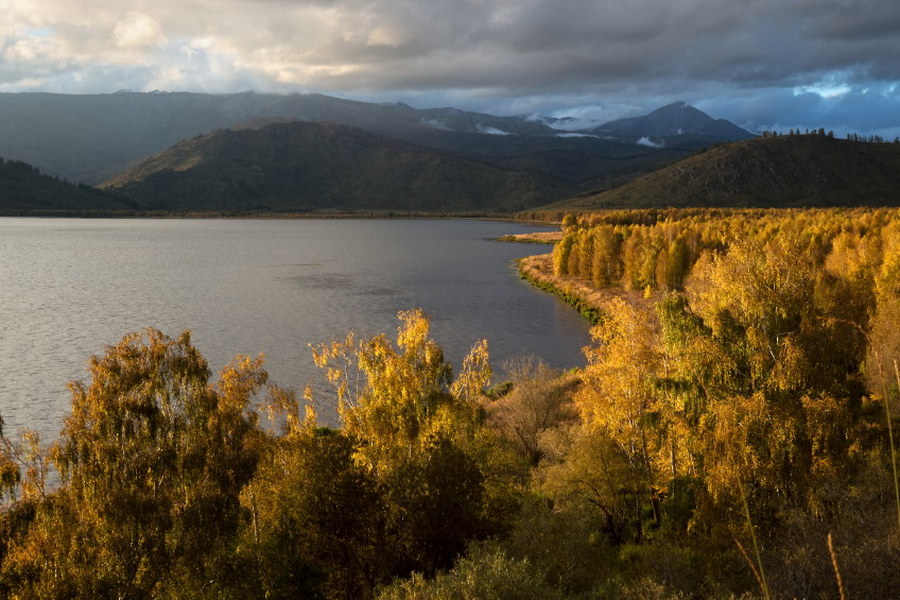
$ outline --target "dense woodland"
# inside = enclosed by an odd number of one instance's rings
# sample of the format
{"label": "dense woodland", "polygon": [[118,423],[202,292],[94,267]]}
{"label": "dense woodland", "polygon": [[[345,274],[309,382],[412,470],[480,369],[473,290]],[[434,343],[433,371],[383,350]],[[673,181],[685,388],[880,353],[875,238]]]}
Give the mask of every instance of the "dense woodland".
{"label": "dense woodland", "polygon": [[747,208],[821,208],[862,206],[873,207],[897,206],[900,186],[900,143],[862,143],[859,138],[837,139],[821,130],[816,134],[772,135],[716,146],[637,178],[622,182],[610,189],[581,195],[544,208],[566,212],[646,208],[664,209],[668,207]]}
{"label": "dense woodland", "polygon": [[[325,428],[316,420],[314,392],[281,389],[268,381],[262,358],[237,357],[214,378],[187,333],[172,339],[153,329],[127,337],[90,362],[90,381],[71,383],[72,409],[58,440],[40,441],[32,432],[4,432],[0,470],[6,504],[0,518],[0,595],[16,598],[374,598],[385,600],[440,598],[787,598],[900,597],[900,496],[894,453],[900,410],[900,210],[745,211],[698,210],[595,213],[567,218],[552,257],[558,277],[587,279],[609,294],[583,368],[560,374],[529,356],[492,369],[486,342],[478,342],[455,374],[430,336],[428,318],[418,309],[402,313],[396,337],[346,338],[313,346],[313,358],[334,386],[341,426]],[[60,484],[48,486],[52,469]]]}
{"label": "dense woodland", "polygon": [[13,216],[24,215],[49,215],[62,214],[76,210],[86,215],[111,214],[122,214],[136,209],[136,205],[125,198],[81,184],[76,185],[42,173],[39,169],[22,161],[0,158],[0,214]]}

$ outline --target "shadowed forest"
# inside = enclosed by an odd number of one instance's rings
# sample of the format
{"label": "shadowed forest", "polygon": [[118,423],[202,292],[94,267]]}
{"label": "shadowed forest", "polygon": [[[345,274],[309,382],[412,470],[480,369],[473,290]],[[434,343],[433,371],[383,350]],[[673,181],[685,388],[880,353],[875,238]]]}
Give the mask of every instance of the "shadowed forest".
{"label": "shadowed forest", "polygon": [[262,358],[238,356],[215,377],[186,332],[174,338],[152,329],[133,334],[91,359],[89,381],[71,383],[72,409],[57,440],[39,440],[32,431],[4,432],[0,446],[0,596],[25,599],[102,598],[553,599],[823,598],[900,597],[900,493],[895,452],[900,400],[900,209],[750,210],[684,209],[567,215],[546,275],[561,289],[571,281],[591,290],[595,320],[585,368],[558,373],[531,356],[491,366],[487,341],[478,341],[455,371],[429,336],[429,319],[420,309],[401,312],[396,336],[357,337],[351,333],[312,347],[313,359],[332,384],[341,424],[325,428],[316,419],[317,394],[280,388],[269,381]]}

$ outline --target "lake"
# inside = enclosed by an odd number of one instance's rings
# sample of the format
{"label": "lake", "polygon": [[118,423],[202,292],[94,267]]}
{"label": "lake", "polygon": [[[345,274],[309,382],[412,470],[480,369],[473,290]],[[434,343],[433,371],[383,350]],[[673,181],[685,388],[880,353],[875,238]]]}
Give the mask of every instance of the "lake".
{"label": "lake", "polygon": [[[236,354],[264,354],[272,382],[300,390],[307,382],[317,386],[322,378],[312,361],[308,344],[336,339],[352,329],[363,336],[383,332],[395,338],[398,311],[421,306],[431,318],[431,334],[456,368],[475,341],[487,337],[496,373],[503,362],[516,355],[537,355],[556,368],[584,365],[581,349],[589,340],[587,323],[570,307],[518,278],[513,259],[547,251],[550,247],[494,241],[500,235],[530,230],[526,224],[471,220],[250,220],[56,219],[0,218],[0,410],[9,436],[23,425],[39,431],[45,443],[55,439],[70,405],[67,381],[87,378],[86,361],[129,333],[152,325],[173,338],[186,328],[215,373]],[[334,406],[319,406],[320,419],[335,425]]]}

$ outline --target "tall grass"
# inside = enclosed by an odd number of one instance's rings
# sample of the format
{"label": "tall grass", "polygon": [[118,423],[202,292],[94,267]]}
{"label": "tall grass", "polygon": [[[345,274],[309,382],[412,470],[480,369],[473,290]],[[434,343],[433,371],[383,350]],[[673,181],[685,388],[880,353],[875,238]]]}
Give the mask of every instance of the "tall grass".
{"label": "tall grass", "polygon": [[761,554],[757,538],[750,514],[749,506],[743,484],[738,478],[738,484],[748,528],[752,539],[756,561],[756,568],[739,542],[738,547],[748,562],[758,582],[766,600],[771,600],[770,593],[764,570]]}
{"label": "tall grass", "polygon": [[[900,533],[900,479],[898,479],[897,459],[892,427],[892,417],[890,407],[891,393],[886,389],[888,385],[885,385],[884,394],[884,398],[891,456],[891,461],[893,474],[898,523],[898,533]],[[898,393],[900,393],[900,372],[896,358],[893,362],[895,377]]]}
{"label": "tall grass", "polygon": [[827,539],[827,544],[834,571],[839,593],[840,600],[846,600],[846,595],[845,590],[840,572],[836,554],[834,548],[832,534],[828,532]]}

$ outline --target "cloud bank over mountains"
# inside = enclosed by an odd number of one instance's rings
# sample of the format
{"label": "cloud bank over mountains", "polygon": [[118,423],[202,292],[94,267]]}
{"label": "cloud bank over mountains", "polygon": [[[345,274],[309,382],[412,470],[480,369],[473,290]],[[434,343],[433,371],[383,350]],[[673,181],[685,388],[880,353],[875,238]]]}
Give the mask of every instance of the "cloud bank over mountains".
{"label": "cloud bank over mountains", "polygon": [[900,4],[894,0],[635,0],[628,3],[592,0],[138,0],[124,4],[116,0],[0,0],[0,91],[44,91],[68,93],[104,93],[119,89],[230,92],[248,89],[272,92],[321,92],[368,100],[400,100],[419,106],[451,105],[498,114],[548,113],[563,116],[609,119],[637,113],[679,99],[750,128],[825,126],[900,135],[900,60]]}

